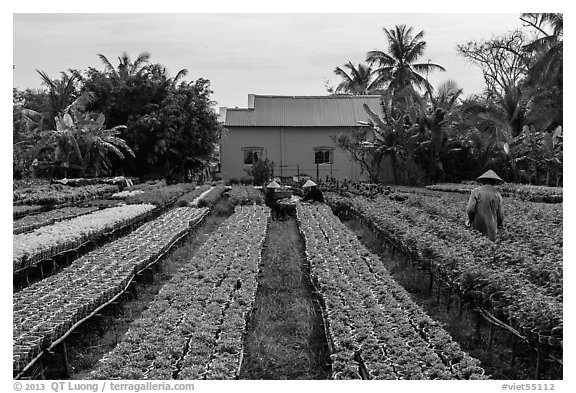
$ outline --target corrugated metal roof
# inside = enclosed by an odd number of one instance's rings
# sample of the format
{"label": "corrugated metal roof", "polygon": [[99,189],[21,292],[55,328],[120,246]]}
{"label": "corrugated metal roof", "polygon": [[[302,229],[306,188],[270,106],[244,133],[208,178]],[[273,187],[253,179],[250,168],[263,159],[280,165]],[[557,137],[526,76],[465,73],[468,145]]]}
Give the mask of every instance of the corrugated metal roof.
{"label": "corrugated metal roof", "polygon": [[357,126],[357,121],[367,121],[369,118],[363,107],[364,102],[377,114],[382,115],[382,110],[380,104],[380,97],[376,95],[354,96],[276,96],[254,95],[254,108],[226,108],[224,126],[272,126],[295,127],[338,126]]}

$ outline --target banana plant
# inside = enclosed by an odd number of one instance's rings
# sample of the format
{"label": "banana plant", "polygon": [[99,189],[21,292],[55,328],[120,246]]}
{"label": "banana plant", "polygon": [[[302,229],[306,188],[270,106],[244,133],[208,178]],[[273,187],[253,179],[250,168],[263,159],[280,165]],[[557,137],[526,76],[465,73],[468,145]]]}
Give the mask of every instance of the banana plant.
{"label": "banana plant", "polygon": [[550,185],[553,177],[557,186],[560,182],[562,174],[563,160],[563,131],[560,125],[552,132],[540,131],[536,131],[534,127],[525,125],[521,133],[508,144],[505,145],[505,150],[509,158],[513,170],[516,174],[525,177],[532,183],[539,183],[539,178],[538,173],[542,171],[546,172],[546,184]]}
{"label": "banana plant", "polygon": [[135,158],[135,155],[131,148],[119,136],[127,127],[123,125],[116,126],[109,129],[105,129],[105,116],[102,114],[94,114],[89,113],[81,115],[76,114],[77,124],[77,134],[80,140],[84,155],[82,162],[82,166],[85,172],[91,175],[97,176],[104,172],[108,171],[113,167],[109,157],[111,153],[120,159],[125,159],[125,152]]}
{"label": "banana plant", "polygon": [[67,177],[67,171],[73,161],[82,161],[82,154],[76,138],[76,131],[72,117],[67,113],[56,115],[55,120],[56,129],[44,131],[40,132],[41,138],[36,148],[34,156],[38,158],[44,150],[50,149],[54,149],[54,159],[55,163],[61,165],[64,169],[64,176]]}

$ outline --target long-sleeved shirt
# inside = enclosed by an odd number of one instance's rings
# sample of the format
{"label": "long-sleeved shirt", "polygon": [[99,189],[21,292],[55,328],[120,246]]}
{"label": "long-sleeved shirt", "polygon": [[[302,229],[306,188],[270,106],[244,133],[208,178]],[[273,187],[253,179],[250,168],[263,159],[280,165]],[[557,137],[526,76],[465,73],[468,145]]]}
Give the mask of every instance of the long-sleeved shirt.
{"label": "long-sleeved shirt", "polygon": [[323,194],[322,194],[321,190],[316,187],[311,187],[302,200],[305,201],[310,200],[318,202],[324,202]]}
{"label": "long-sleeved shirt", "polygon": [[503,205],[501,196],[492,185],[483,185],[472,190],[467,205],[467,212],[471,226],[482,233],[493,241],[496,241],[497,229],[502,226],[504,219]]}

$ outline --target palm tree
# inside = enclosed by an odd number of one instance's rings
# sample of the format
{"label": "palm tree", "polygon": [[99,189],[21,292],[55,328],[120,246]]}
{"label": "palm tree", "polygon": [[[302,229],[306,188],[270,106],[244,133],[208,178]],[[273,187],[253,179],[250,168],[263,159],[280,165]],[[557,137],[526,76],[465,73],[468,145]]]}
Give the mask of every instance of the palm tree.
{"label": "palm tree", "polygon": [[[445,148],[450,137],[451,132],[453,128],[453,123],[457,118],[459,111],[458,101],[464,90],[459,88],[455,82],[448,80],[439,86],[436,92],[428,86],[424,99],[416,103],[415,109],[416,119],[418,123],[416,127],[418,133],[415,137],[419,141],[419,147],[429,150],[432,166],[432,180],[436,181],[443,176],[444,172],[440,157],[441,153],[445,153]],[[425,134],[429,132],[429,136]]]}
{"label": "palm tree", "polygon": [[388,41],[388,53],[378,50],[368,51],[366,61],[371,65],[378,65],[375,71],[380,81],[389,81],[388,89],[395,93],[401,91],[410,86],[419,88],[422,87],[431,87],[426,77],[422,76],[421,73],[427,73],[434,70],[445,71],[444,67],[430,62],[424,63],[417,63],[418,59],[422,56],[426,48],[426,43],[423,39],[424,31],[421,31],[413,37],[412,32],[412,27],[406,27],[406,25],[397,25],[394,30],[383,29]]}
{"label": "palm tree", "polygon": [[378,93],[382,84],[381,78],[374,78],[374,73],[371,67],[368,65],[360,63],[357,69],[351,61],[343,66],[348,69],[350,73],[339,67],[335,68],[334,73],[344,80],[336,87],[335,93],[340,93],[356,95],[365,95]]}
{"label": "palm tree", "polygon": [[138,76],[147,70],[147,68],[151,54],[147,52],[141,52],[133,63],[127,52],[123,52],[121,56],[118,57],[119,63],[116,69],[104,54],[98,54],[98,56],[103,63],[107,72],[119,79],[125,79],[132,76]]}
{"label": "palm tree", "polygon": [[148,66],[148,70],[154,79],[160,80],[162,84],[163,83],[173,88],[175,88],[178,84],[188,73],[188,69],[183,69],[179,70],[175,77],[168,77],[168,73],[166,69],[163,65],[159,64],[153,64]]}
{"label": "palm tree", "polygon": [[64,112],[67,107],[78,97],[78,92],[76,84],[80,79],[80,75],[74,71],[71,76],[62,71],[60,79],[53,80],[43,71],[36,70],[39,74],[42,80],[42,84],[48,88],[48,104],[47,111],[38,112],[29,108],[23,108],[22,113],[24,118],[32,128],[36,128],[40,130],[47,128],[56,128],[55,118]]}
{"label": "palm tree", "polygon": [[[536,84],[549,81],[554,81],[558,78],[562,79],[563,63],[563,15],[558,13],[523,13],[520,19],[538,31],[542,35],[522,48],[527,52],[537,54],[536,60],[531,65],[529,71],[529,80],[532,84]],[[544,29],[548,26],[553,30],[549,32]]]}
{"label": "palm tree", "polygon": [[563,123],[563,14],[555,14],[545,13],[543,14],[522,14],[521,20],[537,30],[538,38],[523,47],[524,51],[530,55],[531,61],[528,66],[526,91],[530,96],[529,110],[527,116],[528,122],[540,129],[551,131]]}

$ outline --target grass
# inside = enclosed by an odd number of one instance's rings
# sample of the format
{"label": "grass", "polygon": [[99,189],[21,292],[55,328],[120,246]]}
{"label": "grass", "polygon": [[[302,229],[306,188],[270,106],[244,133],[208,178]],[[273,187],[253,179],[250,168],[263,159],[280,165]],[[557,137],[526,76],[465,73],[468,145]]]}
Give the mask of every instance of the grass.
{"label": "grass", "polygon": [[244,343],[245,355],[239,379],[272,379],[276,380],[287,379],[327,379],[330,375],[330,361],[319,308],[315,300],[309,279],[306,262],[303,256],[303,246],[294,217],[282,221],[272,220],[269,226],[267,238],[265,243],[254,310],[249,324],[248,333]]}

